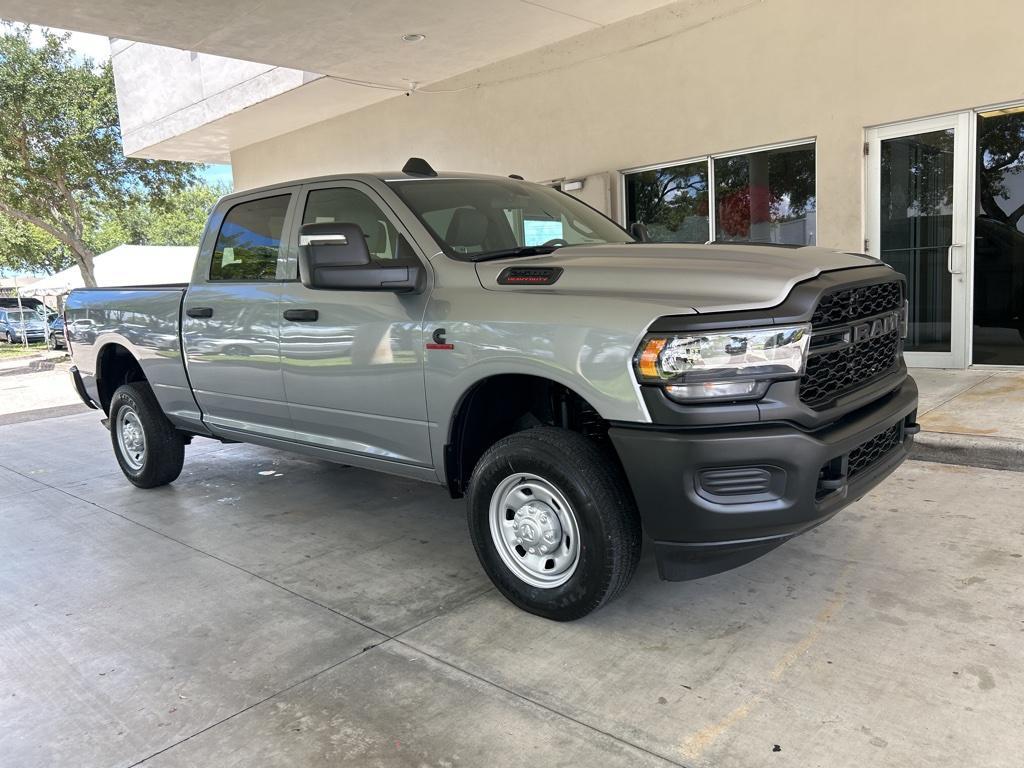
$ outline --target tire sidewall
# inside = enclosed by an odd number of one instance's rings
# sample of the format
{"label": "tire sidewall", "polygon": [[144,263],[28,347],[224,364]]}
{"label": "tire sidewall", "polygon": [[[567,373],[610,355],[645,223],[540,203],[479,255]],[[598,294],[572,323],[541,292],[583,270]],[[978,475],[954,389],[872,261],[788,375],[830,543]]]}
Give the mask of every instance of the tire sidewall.
{"label": "tire sidewall", "polygon": [[[128,388],[121,388],[116,391],[111,401],[109,419],[112,442],[115,456],[123,472],[129,480],[136,481],[142,479],[150,468],[153,461],[153,451],[149,449],[155,438],[151,428],[137,397]],[[126,406],[130,407],[139,419],[146,441],[147,450],[145,460],[142,467],[138,470],[132,469],[126,462],[122,453],[118,433],[119,412]]]}
{"label": "tire sidewall", "polygon": [[[600,603],[610,581],[610,572],[606,564],[609,555],[604,528],[596,499],[549,446],[539,442],[527,455],[517,455],[509,450],[498,450],[489,461],[481,462],[471,480],[468,502],[471,534],[482,565],[504,596],[522,609],[548,618],[559,619],[570,618],[565,613],[588,612],[579,610],[581,606]],[[535,587],[521,580],[502,560],[492,536],[489,519],[490,504],[494,491],[503,480],[518,473],[527,473],[539,476],[556,486],[570,503],[578,525],[580,554],[575,571],[565,584],[550,588]]]}

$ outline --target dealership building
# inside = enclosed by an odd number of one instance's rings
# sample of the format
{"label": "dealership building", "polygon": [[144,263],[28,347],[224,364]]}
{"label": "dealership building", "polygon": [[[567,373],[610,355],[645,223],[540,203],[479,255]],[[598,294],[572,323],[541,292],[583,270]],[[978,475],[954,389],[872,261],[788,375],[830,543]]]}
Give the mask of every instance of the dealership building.
{"label": "dealership building", "polygon": [[871,254],[907,275],[911,302],[908,362],[946,368],[1024,365],[1024,73],[1018,47],[1001,32],[1024,23],[1024,5],[1017,0],[887,0],[683,0],[446,0],[355,4],[320,1],[252,6],[235,0],[214,4],[174,0],[144,10],[127,0],[81,4],[52,0],[14,0],[3,5],[14,19],[110,35],[125,149],[131,156],[232,164],[237,190],[324,174],[399,168],[410,155],[426,158],[437,169],[509,174],[560,186],[625,225],[641,220],[655,240],[703,243],[710,240],[811,244]]}

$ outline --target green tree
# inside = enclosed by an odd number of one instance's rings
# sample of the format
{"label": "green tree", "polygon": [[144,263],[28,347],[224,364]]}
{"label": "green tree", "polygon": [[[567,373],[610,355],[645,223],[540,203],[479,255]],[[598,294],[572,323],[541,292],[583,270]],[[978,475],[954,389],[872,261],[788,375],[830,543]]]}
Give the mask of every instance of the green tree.
{"label": "green tree", "polygon": [[65,269],[74,263],[70,250],[63,244],[41,229],[21,221],[0,216],[0,271],[10,271],[17,273],[42,271],[52,273]]}
{"label": "green tree", "polygon": [[97,68],[89,61],[75,61],[66,38],[45,30],[42,45],[32,48],[28,26],[19,26],[0,37],[0,215],[39,228],[65,247],[81,270],[85,285],[94,286],[92,234],[116,212],[126,210],[145,200],[158,207],[170,195],[196,182],[194,166],[181,163],[127,158],[123,155],[112,73],[109,62]]}
{"label": "green tree", "polygon": [[143,243],[153,245],[173,245],[182,246],[199,244],[208,217],[217,200],[231,191],[227,188],[220,186],[194,185],[173,193],[160,205],[149,205],[150,216],[145,228]]}

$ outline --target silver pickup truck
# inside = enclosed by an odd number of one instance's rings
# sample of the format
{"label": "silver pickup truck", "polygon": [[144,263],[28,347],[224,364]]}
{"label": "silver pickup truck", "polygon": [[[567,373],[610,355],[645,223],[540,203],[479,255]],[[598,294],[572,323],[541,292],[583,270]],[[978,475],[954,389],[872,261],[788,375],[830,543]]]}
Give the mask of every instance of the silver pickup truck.
{"label": "silver pickup truck", "polygon": [[483,567],[501,593],[526,611],[561,621],[583,617],[622,591],[636,568],[645,534],[665,580],[693,578],[743,564],[825,520],[873,488],[906,458],[916,426],[917,388],[902,359],[907,293],[902,276],[868,257],[819,248],[722,243],[683,245],[647,243],[642,225],[628,232],[581,202],[557,190],[513,178],[437,173],[415,158],[400,172],[310,179],[232,194],[219,201],[208,222],[190,285],[75,290],[65,308],[74,384],[85,403],[106,413],[115,456],[129,481],[145,489],[175,481],[193,437],[250,442],[447,486],[453,497],[466,496],[470,535]]}

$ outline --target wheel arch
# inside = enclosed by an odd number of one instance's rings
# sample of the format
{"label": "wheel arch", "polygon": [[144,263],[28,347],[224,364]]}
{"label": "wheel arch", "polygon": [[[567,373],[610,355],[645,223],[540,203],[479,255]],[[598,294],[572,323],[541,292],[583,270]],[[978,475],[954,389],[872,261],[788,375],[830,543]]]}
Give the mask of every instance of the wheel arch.
{"label": "wheel arch", "polygon": [[100,405],[104,413],[109,414],[111,398],[118,387],[124,384],[148,380],[139,361],[127,347],[117,342],[109,342],[103,346],[97,354],[96,367],[96,385],[100,400]]}
{"label": "wheel arch", "polygon": [[584,435],[608,447],[618,462],[618,457],[607,438],[607,422],[587,399],[568,386],[545,376],[523,373],[502,373],[485,377],[474,382],[458,399],[449,421],[444,451],[444,467],[447,486],[454,499],[463,496],[474,467],[485,451],[498,440],[512,433],[542,425],[561,427]]}

